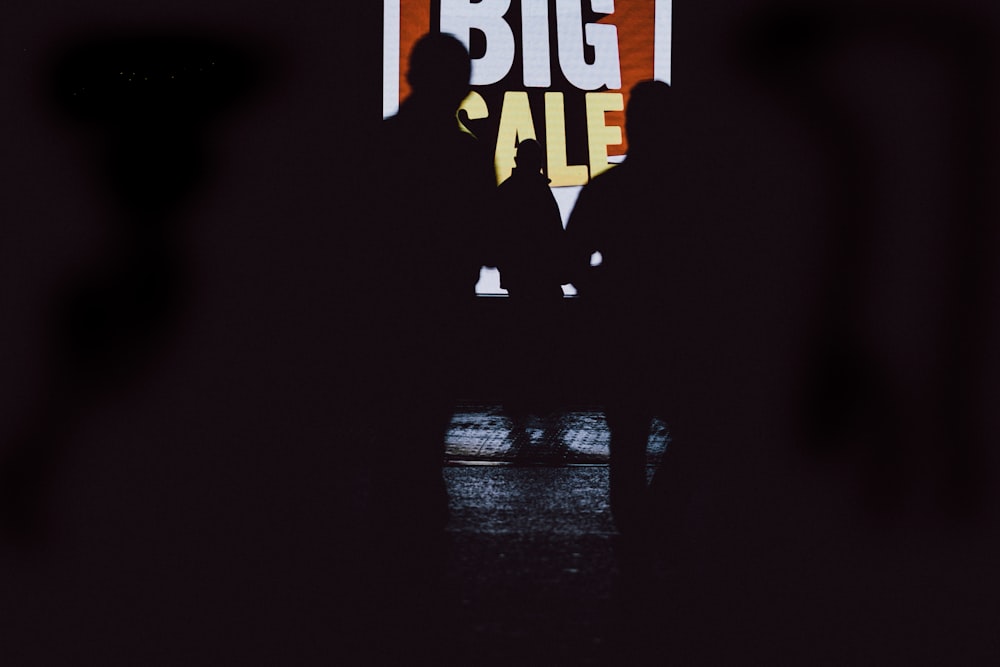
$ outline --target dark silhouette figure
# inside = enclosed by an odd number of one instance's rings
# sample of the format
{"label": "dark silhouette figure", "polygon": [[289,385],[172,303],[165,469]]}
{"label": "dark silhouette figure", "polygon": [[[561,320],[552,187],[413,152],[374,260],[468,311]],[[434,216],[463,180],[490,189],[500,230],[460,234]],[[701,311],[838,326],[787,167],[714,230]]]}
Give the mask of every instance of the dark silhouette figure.
{"label": "dark silhouette figure", "polygon": [[561,216],[547,178],[541,171],[544,158],[542,146],[535,139],[519,142],[513,173],[498,188],[493,246],[502,286],[510,295],[510,315],[502,324],[510,364],[506,369],[506,406],[515,423],[514,429],[523,431],[523,420],[530,411],[545,412],[554,407],[559,356],[561,351],[561,310],[563,295],[561,284],[569,281],[565,276],[565,242]]}
{"label": "dark silhouette figure", "polygon": [[461,377],[471,363],[468,320],[483,259],[485,216],[496,189],[492,160],[475,137],[460,130],[456,112],[469,90],[471,60],[463,44],[450,35],[428,34],[420,39],[411,51],[407,77],[412,90],[395,116],[385,119],[373,140],[360,188],[354,227],[344,229],[346,268],[338,278],[347,285],[348,311],[344,323],[345,375],[349,378],[345,395],[330,398],[351,404],[348,416],[356,436],[345,447],[359,450],[361,502],[357,509],[364,522],[359,528],[361,551],[369,556],[359,572],[364,597],[360,625],[392,628],[399,636],[375,650],[425,652],[444,646],[442,616],[446,603],[441,578],[448,561],[448,499],[443,472],[445,441]]}
{"label": "dark silhouette figure", "polygon": [[418,41],[410,56],[408,78],[412,91],[395,116],[385,120],[371,150],[366,199],[362,201],[349,258],[354,275],[349,277],[357,286],[357,312],[351,323],[362,352],[349,362],[357,376],[358,413],[372,454],[378,458],[371,479],[373,525],[402,540],[442,530],[447,519],[447,499],[442,474],[444,440],[456,397],[456,381],[468,362],[468,334],[464,329],[483,261],[484,229],[482,218],[496,189],[492,161],[474,137],[461,131],[455,113],[469,90],[470,58],[463,44],[450,35],[430,34]]}
{"label": "dark silhouette figure", "polygon": [[[666,83],[649,81],[634,86],[626,113],[626,128],[630,152],[622,164],[593,179],[582,191],[566,228],[573,265],[572,281],[589,305],[588,338],[610,432],[610,502],[616,523],[622,534],[635,535],[645,530],[647,498],[646,447],[653,416],[668,410],[667,420],[676,442],[674,411],[666,390],[676,382],[684,347],[678,338],[684,319],[689,316],[692,277],[686,256],[684,220],[675,220],[660,211],[671,202],[664,185],[665,128],[669,126],[670,91]],[[600,253],[602,263],[591,267],[593,253]],[[663,464],[671,466],[673,443]]]}
{"label": "dark silhouette figure", "polygon": [[153,364],[184,305],[187,288],[183,231],[177,223],[178,213],[201,186],[206,168],[206,134],[212,120],[246,93],[255,80],[257,67],[241,50],[216,41],[180,36],[155,34],[99,40],[70,47],[55,61],[51,77],[51,93],[60,111],[103,139],[103,153],[96,161],[104,167],[105,181],[118,210],[107,230],[109,240],[98,261],[74,275],[72,283],[56,295],[48,324],[51,333],[49,373],[41,396],[0,451],[0,525],[22,540],[38,537],[47,480],[66,438],[72,434],[79,419],[110,391],[121,389]]}
{"label": "dark silhouette figure", "polygon": [[[800,415],[804,440],[814,452],[847,452],[858,461],[867,500],[878,507],[901,502],[914,461],[931,456],[936,460],[932,481],[943,505],[956,512],[979,511],[983,493],[984,430],[983,360],[987,358],[989,321],[990,232],[986,210],[985,149],[990,134],[987,124],[996,102],[985,83],[993,78],[990,37],[969,20],[929,12],[882,10],[866,13],[863,20],[847,11],[784,9],[762,15],[747,37],[747,59],[791,108],[807,119],[818,144],[824,147],[835,179],[824,233],[826,242],[815,312],[811,313],[807,358],[803,362]],[[898,91],[887,92],[876,86],[863,87],[837,75],[874,44],[893,49],[892,61],[865,63],[866,75],[919,91],[927,100],[916,105]],[[888,183],[908,182],[903,198]],[[905,133],[914,141],[893,140]],[[904,108],[902,119],[890,114]]]}
{"label": "dark silhouette figure", "polygon": [[497,267],[500,271],[501,287],[507,290],[513,299],[559,301],[563,295],[561,285],[567,281],[564,276],[563,228],[558,207],[548,185],[550,181],[541,171],[544,160],[543,149],[536,140],[528,139],[519,143],[515,160],[516,165],[510,177],[498,186],[497,199],[498,223],[497,240]]}

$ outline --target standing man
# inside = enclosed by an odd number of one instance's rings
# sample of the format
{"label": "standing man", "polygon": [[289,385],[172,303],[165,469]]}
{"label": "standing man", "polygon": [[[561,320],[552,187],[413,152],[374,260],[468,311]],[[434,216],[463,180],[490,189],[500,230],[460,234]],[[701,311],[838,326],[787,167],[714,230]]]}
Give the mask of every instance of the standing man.
{"label": "standing man", "polygon": [[534,138],[519,142],[512,175],[500,185],[497,192],[498,224],[497,237],[498,257],[501,285],[514,300],[557,302],[562,300],[565,268],[564,232],[559,209],[549,186],[550,181],[541,171],[544,158],[542,146]]}
{"label": "standing man", "polygon": [[[676,466],[676,450],[689,447],[687,424],[699,394],[690,381],[699,361],[689,352],[699,345],[689,340],[698,334],[699,319],[692,307],[701,299],[703,287],[691,243],[695,235],[685,215],[668,215],[679,185],[665,166],[668,158],[666,135],[672,108],[669,85],[656,81],[642,81],[632,89],[626,115],[626,132],[630,146],[624,163],[599,175],[583,189],[567,225],[573,283],[588,304],[590,353],[585,363],[595,362],[611,437],[610,502],[616,525],[624,535],[643,533],[647,527],[646,447],[653,416],[666,416],[672,439],[663,466]],[[601,253],[600,265],[590,266],[593,253]]]}
{"label": "standing man", "polygon": [[504,337],[512,363],[507,365],[504,391],[506,409],[519,428],[529,412],[549,412],[556,404],[558,380],[556,360],[561,351],[561,311],[566,259],[565,238],[560,212],[549,185],[549,180],[541,171],[544,160],[542,145],[534,139],[525,139],[518,144],[513,173],[498,187],[494,244],[502,287],[508,291],[510,317],[504,321]]}
{"label": "standing man", "polygon": [[473,136],[461,131],[455,113],[469,91],[471,61],[465,46],[451,35],[429,34],[420,39],[411,52],[407,77],[412,91],[396,115],[383,122],[369,157],[372,161],[359,190],[366,194],[355,219],[349,261],[358,316],[344,325],[356,329],[358,346],[345,355],[359,377],[356,399],[375,460],[372,497],[375,521],[385,523],[387,531],[399,530],[424,533],[442,530],[447,519],[447,499],[442,474],[444,441],[456,396],[456,382],[467,363],[468,337],[464,329],[483,261],[483,216],[496,189],[492,159]]}

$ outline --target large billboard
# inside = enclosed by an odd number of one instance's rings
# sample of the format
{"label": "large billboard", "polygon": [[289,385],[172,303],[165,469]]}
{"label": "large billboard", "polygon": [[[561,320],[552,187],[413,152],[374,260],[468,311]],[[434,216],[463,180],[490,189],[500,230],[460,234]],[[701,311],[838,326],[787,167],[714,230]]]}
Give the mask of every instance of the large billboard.
{"label": "large billboard", "polygon": [[[466,45],[472,58],[472,90],[459,112],[460,123],[493,150],[498,183],[510,176],[518,141],[534,137],[546,148],[545,170],[565,221],[580,189],[588,180],[622,160],[627,150],[623,116],[630,88],[643,79],[657,79],[670,83],[672,0],[384,0],[383,117],[394,114],[409,92],[406,76],[408,54],[417,40],[428,32],[451,33]],[[479,292],[498,291],[483,283]]]}

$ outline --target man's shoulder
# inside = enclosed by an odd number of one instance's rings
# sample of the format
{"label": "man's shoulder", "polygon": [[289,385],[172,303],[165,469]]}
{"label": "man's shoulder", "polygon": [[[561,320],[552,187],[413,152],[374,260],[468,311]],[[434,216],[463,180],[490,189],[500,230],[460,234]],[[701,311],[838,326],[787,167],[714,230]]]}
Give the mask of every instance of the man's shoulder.
{"label": "man's shoulder", "polygon": [[478,158],[488,158],[489,154],[487,150],[486,145],[475,136],[467,132],[457,128],[451,138],[454,145],[463,151]]}
{"label": "man's shoulder", "polygon": [[499,193],[517,194],[522,196],[543,197],[553,197],[549,183],[549,180],[540,174],[536,177],[523,175],[518,175],[516,172],[509,177],[497,186]]}
{"label": "man's shoulder", "polygon": [[379,131],[384,133],[389,132],[396,131],[403,125],[404,121],[398,113],[383,119],[379,127]]}
{"label": "man's shoulder", "polygon": [[514,177],[508,177],[497,186],[497,192],[501,194],[507,194],[513,192],[518,188],[518,184]]}
{"label": "man's shoulder", "polygon": [[405,127],[405,122],[397,115],[393,115],[382,120],[375,130],[372,140],[373,149],[377,151],[391,151],[397,149],[405,140],[408,133]]}
{"label": "man's shoulder", "polygon": [[598,205],[614,196],[613,193],[621,188],[623,182],[618,171],[621,167],[614,167],[592,178],[582,188],[578,197],[578,204],[574,207],[574,211],[579,208],[588,208]]}
{"label": "man's shoulder", "polygon": [[585,187],[585,189],[598,190],[609,189],[619,187],[624,183],[628,182],[629,178],[629,168],[623,163],[615,165],[592,178]]}

